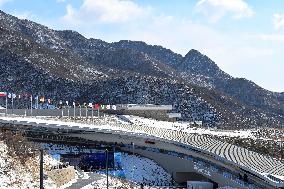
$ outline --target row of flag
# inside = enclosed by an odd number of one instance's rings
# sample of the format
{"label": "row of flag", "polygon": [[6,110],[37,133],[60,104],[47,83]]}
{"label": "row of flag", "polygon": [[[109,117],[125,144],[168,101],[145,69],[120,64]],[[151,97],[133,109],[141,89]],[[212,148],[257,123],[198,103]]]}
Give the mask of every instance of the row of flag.
{"label": "row of flag", "polygon": [[33,96],[31,94],[25,93],[16,95],[15,93],[0,92],[0,97],[6,97],[15,99],[16,98],[20,99],[23,98],[30,98]]}
{"label": "row of flag", "polygon": [[[104,105],[99,103],[93,104],[95,103],[83,103],[83,105],[82,105],[79,103],[73,102],[72,104],[75,108],[76,106],[83,107],[88,107],[96,109],[100,109],[105,110],[103,109],[110,110],[116,110],[116,105]],[[0,97],[5,97],[13,99],[18,98],[18,99],[25,98],[29,97],[31,101],[33,100],[33,96],[27,93],[23,94],[17,95],[14,93],[0,92]],[[46,102],[51,105],[53,100],[49,98],[47,99],[44,97],[35,96],[34,99],[37,102],[45,103]],[[65,104],[63,100],[59,100],[58,103],[61,106],[65,105],[69,106],[69,101],[65,101]]]}

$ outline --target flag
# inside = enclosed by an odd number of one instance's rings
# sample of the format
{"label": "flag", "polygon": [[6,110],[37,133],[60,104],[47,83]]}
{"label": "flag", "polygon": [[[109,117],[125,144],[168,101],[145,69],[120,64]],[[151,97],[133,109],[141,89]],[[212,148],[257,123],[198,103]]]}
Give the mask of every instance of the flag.
{"label": "flag", "polygon": [[69,102],[67,101],[66,100],[66,105],[69,106]]}
{"label": "flag", "polygon": [[40,102],[45,102],[45,98],[43,97],[41,97],[40,100]]}
{"label": "flag", "polygon": [[21,97],[20,93],[18,96],[19,100]]}
{"label": "flag", "polygon": [[115,110],[116,110],[116,105],[112,105],[112,109]]}
{"label": "flag", "polygon": [[75,102],[73,102],[73,106],[76,106]]}
{"label": "flag", "polygon": [[16,98],[16,94],[12,93],[12,98],[15,99]]}
{"label": "flag", "polygon": [[25,92],[22,96],[25,98],[23,99],[28,99],[29,95],[26,93]]}
{"label": "flag", "polygon": [[0,92],[0,97],[6,97],[7,95],[7,93],[5,92]]}
{"label": "flag", "polygon": [[106,107],[104,105],[100,105],[100,108],[103,109]]}
{"label": "flag", "polygon": [[61,106],[63,104],[62,100],[60,100],[59,103]]}
{"label": "flag", "polygon": [[8,98],[12,98],[12,94],[10,93],[8,93]]}
{"label": "flag", "polygon": [[106,109],[111,109],[111,106],[110,105],[106,105]]}
{"label": "flag", "polygon": [[99,109],[100,105],[99,104],[95,104],[95,109]]}
{"label": "flag", "polygon": [[37,101],[39,97],[37,95],[35,98],[36,102]]}
{"label": "flag", "polygon": [[48,103],[50,104],[51,103],[51,99],[48,99]]}
{"label": "flag", "polygon": [[94,104],[90,103],[89,102],[88,107],[92,108],[94,106],[92,105]]}

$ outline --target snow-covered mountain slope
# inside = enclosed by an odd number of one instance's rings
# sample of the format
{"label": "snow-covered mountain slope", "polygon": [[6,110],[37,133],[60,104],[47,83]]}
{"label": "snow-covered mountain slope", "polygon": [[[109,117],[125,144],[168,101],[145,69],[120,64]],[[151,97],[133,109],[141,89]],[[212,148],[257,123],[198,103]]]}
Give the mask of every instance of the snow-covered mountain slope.
{"label": "snow-covered mountain slope", "polygon": [[[218,68],[214,62],[204,55],[193,49],[184,57],[160,46],[152,46],[142,42],[121,41],[116,43],[108,43],[98,39],[88,39],[74,31],[57,31],[27,20],[21,20],[0,11],[0,90],[22,93],[31,93],[51,98],[55,104],[60,100],[87,102],[118,103],[139,103],[172,104],[177,111],[182,113],[182,119],[193,121],[203,121],[205,125],[234,128],[236,127],[279,126],[284,123],[283,102],[280,95],[267,91],[246,80],[237,79],[233,78]],[[26,107],[29,102],[21,100],[15,102],[15,107]],[[1,106],[5,104],[5,99],[0,99]]]}

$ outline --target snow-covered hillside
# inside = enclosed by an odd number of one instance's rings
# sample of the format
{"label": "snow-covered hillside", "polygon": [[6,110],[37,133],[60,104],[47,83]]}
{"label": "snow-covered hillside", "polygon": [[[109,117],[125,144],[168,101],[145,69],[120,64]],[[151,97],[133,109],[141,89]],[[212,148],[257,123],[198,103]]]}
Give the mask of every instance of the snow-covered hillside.
{"label": "snow-covered hillside", "polygon": [[122,164],[122,169],[124,170],[126,179],[132,181],[136,183],[142,183],[156,185],[168,185],[171,181],[171,175],[168,173],[161,167],[156,163],[150,159],[135,155],[131,155],[124,153],[122,153],[122,158],[121,156]]}
{"label": "snow-covered hillside", "polygon": [[[0,189],[34,189],[39,188],[39,155],[35,158],[29,158],[23,165],[17,157],[12,156],[8,154],[8,148],[6,144],[2,141],[0,141]],[[48,155],[44,155],[44,160],[45,170],[53,166],[57,165],[58,162],[53,159]],[[48,179],[44,181],[46,187],[51,189],[55,187],[53,181]]]}

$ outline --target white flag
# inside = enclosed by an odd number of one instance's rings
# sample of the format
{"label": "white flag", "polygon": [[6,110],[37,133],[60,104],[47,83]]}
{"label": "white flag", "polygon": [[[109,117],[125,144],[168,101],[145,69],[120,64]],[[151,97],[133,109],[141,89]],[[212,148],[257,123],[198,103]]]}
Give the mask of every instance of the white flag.
{"label": "white flag", "polygon": [[112,105],[112,109],[115,110],[116,110],[116,105]]}
{"label": "white flag", "polygon": [[67,106],[70,104],[68,103],[70,102],[66,101]]}
{"label": "white flag", "polygon": [[13,100],[14,99],[16,98],[16,94],[13,93],[12,96]]}
{"label": "white flag", "polygon": [[93,105],[92,104],[92,103],[89,103],[88,105],[91,109]]}
{"label": "white flag", "polygon": [[108,105],[107,104],[106,109],[111,109],[111,107],[112,106]]}
{"label": "white flag", "polygon": [[12,98],[12,94],[10,93],[8,93],[8,98]]}
{"label": "white flag", "polygon": [[73,104],[74,107],[76,105],[74,101]]}

